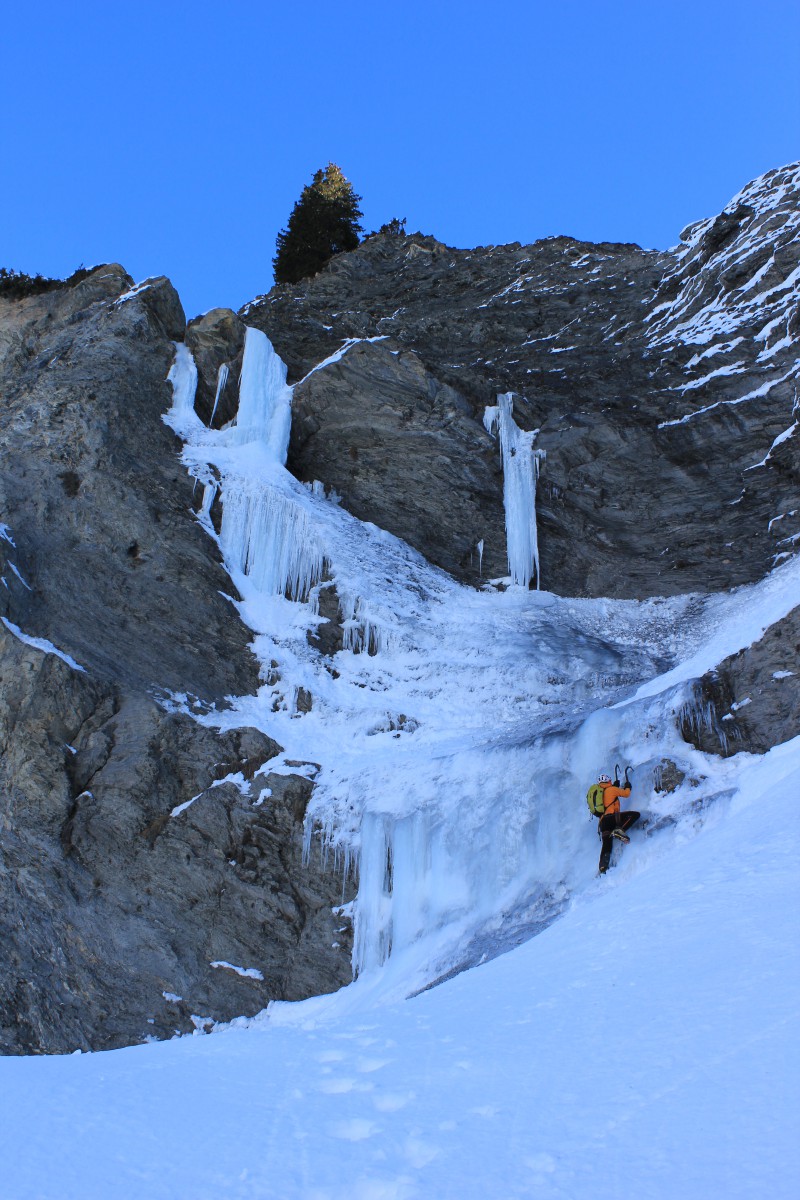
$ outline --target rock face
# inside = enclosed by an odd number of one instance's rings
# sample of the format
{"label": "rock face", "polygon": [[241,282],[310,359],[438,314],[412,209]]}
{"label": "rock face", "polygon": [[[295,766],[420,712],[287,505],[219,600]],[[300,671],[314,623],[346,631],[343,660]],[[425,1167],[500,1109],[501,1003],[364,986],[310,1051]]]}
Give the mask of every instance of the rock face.
{"label": "rock face", "polygon": [[206,424],[213,428],[221,428],[235,416],[238,408],[238,380],[241,369],[245,330],[245,325],[235,313],[227,309],[217,308],[190,322],[186,330],[185,341],[194,358],[198,371],[198,382],[195,404],[196,410]]}
{"label": "rock face", "polygon": [[197,715],[224,706],[226,696],[255,691],[259,668],[248,647],[252,636],[225,595],[232,589],[212,541],[193,518],[191,481],[179,460],[179,442],[160,418],[172,401],[166,375],[174,355],[173,338],[183,336],[183,313],[176,294],[166,279],[136,289],[120,267],[102,267],[78,285],[24,300],[0,302],[0,372],[4,407],[0,435],[0,784],[0,907],[5,964],[0,979],[0,1050],[13,1053],[107,1048],[195,1028],[191,1018],[226,1019],[260,1010],[272,998],[296,998],[337,987],[350,978],[348,932],[330,910],[342,900],[342,878],[319,867],[301,868],[303,815],[312,784],[301,776],[268,770],[280,747],[253,729],[221,734],[156,701],[177,692]]}
{"label": "rock face", "polygon": [[[742,751],[760,754],[800,734],[800,608],[796,608],[787,617],[770,627],[762,638],[746,649],[720,663],[714,672],[704,676],[695,686],[695,697],[684,712],[682,728],[685,739],[705,752],[729,757]],[[797,669],[787,669],[787,662]]]}
{"label": "rock face", "polygon": [[258,666],[247,650],[248,631],[232,617],[231,605],[218,593],[230,590],[228,580],[203,532],[191,518],[192,484],[178,458],[179,442],[160,418],[171,404],[171,388],[166,378],[174,353],[173,336],[183,333],[183,313],[176,293],[167,280],[157,280],[126,300],[130,280],[119,267],[104,267],[77,286],[26,300],[1,303],[3,411],[0,511],[15,543],[11,557],[19,574],[7,571],[1,612],[26,631],[48,639],[93,671],[140,686],[193,691],[206,703],[255,687]]}
{"label": "rock face", "polygon": [[479,540],[494,548],[483,556],[483,577],[505,574],[504,523],[501,467],[496,445],[487,434],[480,438],[470,405],[459,391],[435,377],[412,350],[391,350],[386,342],[356,344],[342,360],[310,375],[295,388],[290,456],[293,471],[305,480],[321,478],[338,493],[352,514],[388,529],[425,552],[425,556],[458,578],[477,580],[480,576]]}
{"label": "rock face", "polygon": [[321,274],[294,287],[280,287],[241,310],[244,321],[266,331],[298,381],[350,339],[369,339],[297,387],[290,465],[301,478],[333,485],[352,512],[380,521],[432,560],[468,582],[478,582],[478,559],[469,550],[482,537],[489,573],[505,574],[501,475],[481,415],[499,391],[516,393],[515,418],[524,429],[539,428],[537,446],[546,451],[537,498],[543,587],[565,594],[629,597],[724,588],[761,577],[778,557],[792,551],[800,477],[792,411],[798,370],[800,169],[797,164],[757,179],[719,215],[686,229],[676,250],[660,254],[631,245],[587,244],[560,236],[532,244],[457,251],[422,235],[371,237],[351,254],[337,256]]}

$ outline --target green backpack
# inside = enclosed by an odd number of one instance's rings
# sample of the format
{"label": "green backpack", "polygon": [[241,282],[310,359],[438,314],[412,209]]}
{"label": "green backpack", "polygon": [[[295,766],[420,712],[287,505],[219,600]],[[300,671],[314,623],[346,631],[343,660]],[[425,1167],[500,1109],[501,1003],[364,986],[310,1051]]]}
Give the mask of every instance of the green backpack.
{"label": "green backpack", "polygon": [[587,795],[587,802],[590,812],[594,815],[600,817],[604,815],[604,808],[603,799],[604,789],[603,785],[596,783],[589,788]]}

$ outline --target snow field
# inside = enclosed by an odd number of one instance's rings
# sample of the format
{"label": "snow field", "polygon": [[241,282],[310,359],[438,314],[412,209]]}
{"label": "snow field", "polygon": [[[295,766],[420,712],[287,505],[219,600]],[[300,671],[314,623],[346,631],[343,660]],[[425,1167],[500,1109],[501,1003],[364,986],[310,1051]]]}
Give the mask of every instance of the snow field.
{"label": "snow field", "polygon": [[800,1097],[795,1005],[800,969],[794,917],[798,903],[796,799],[800,785],[799,738],[760,759],[746,755],[720,765],[732,793],[727,809],[669,855],[642,862],[636,831],[619,867],[592,886],[561,920],[516,950],[406,1002],[345,1004],[348,992],[295,1005],[277,1005],[251,1026],[104,1054],[3,1060],[2,1193],[18,1200],[222,1200],[484,1200],[488,1197],[587,1200],[706,1198],[791,1200],[800,1184],[795,1118]]}

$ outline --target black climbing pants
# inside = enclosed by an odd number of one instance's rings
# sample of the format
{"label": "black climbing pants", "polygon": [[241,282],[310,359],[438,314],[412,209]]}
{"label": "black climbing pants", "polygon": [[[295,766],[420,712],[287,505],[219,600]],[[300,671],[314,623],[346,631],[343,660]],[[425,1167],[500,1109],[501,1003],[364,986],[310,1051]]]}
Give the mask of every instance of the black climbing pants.
{"label": "black climbing pants", "polygon": [[640,817],[640,813],[635,811],[626,811],[617,813],[608,813],[599,819],[599,832],[602,839],[602,845],[599,863],[599,873],[605,873],[609,867],[614,842],[613,831],[617,828],[625,833]]}

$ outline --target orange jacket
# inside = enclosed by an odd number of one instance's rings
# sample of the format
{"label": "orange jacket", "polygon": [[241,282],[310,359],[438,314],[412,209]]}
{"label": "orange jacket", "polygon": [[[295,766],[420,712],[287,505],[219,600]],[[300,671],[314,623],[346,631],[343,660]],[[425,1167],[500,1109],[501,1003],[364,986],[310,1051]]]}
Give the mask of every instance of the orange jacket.
{"label": "orange jacket", "polygon": [[610,813],[618,813],[620,810],[619,798],[623,798],[627,799],[631,794],[631,790],[630,786],[621,788],[610,783],[603,786],[603,797],[604,815]]}

